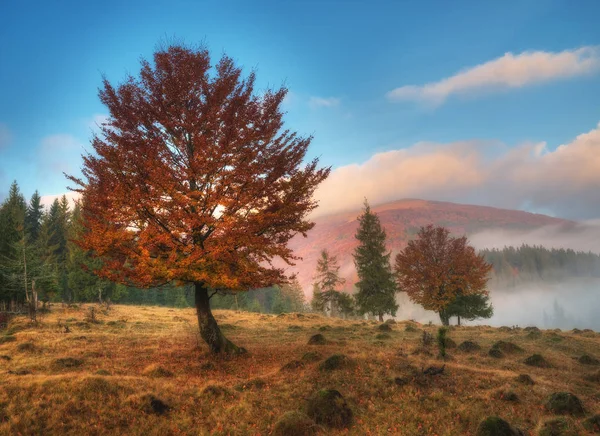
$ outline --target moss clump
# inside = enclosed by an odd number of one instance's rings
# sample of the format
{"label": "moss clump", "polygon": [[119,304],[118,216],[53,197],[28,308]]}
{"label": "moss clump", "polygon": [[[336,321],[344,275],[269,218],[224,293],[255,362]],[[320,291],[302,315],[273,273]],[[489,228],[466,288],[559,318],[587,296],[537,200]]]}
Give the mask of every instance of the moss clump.
{"label": "moss clump", "polygon": [[96,375],[105,376],[110,376],[111,374],[110,372],[104,369],[100,369],[95,372]]}
{"label": "moss clump", "polygon": [[275,424],[272,435],[275,436],[312,436],[318,434],[318,426],[312,418],[300,411],[288,411],[279,418]]}
{"label": "moss clump", "polygon": [[457,346],[456,342],[452,339],[448,337],[446,337],[444,341],[445,345],[445,348],[449,349],[453,349],[457,348]]}
{"label": "moss clump", "polygon": [[142,411],[147,414],[163,415],[167,413],[172,409],[169,405],[159,398],[151,394],[145,394],[141,395],[137,395],[128,397],[126,401]]}
{"label": "moss clump", "polygon": [[217,397],[221,397],[226,395],[230,393],[229,392],[224,386],[210,384],[203,389],[202,393],[207,396]]}
{"label": "moss clump", "polygon": [[548,368],[552,366],[550,364],[542,355],[538,354],[533,354],[524,360],[524,363],[529,366],[532,366],[542,368]]}
{"label": "moss clump", "polygon": [[256,379],[251,379],[243,383],[237,385],[235,388],[237,391],[256,390],[260,390],[264,388],[267,384],[263,379],[259,378],[254,378]]}
{"label": "moss clump", "polygon": [[157,364],[153,364],[148,366],[143,370],[143,375],[156,378],[161,377],[173,377],[174,374],[172,372]]}
{"label": "moss clump", "polygon": [[391,325],[388,323],[383,323],[378,326],[377,329],[382,332],[390,332],[393,330]]}
{"label": "moss clump", "polygon": [[546,409],[551,412],[557,414],[582,415],[584,411],[583,405],[578,397],[573,394],[566,392],[558,392],[551,395],[548,399],[545,404]]}
{"label": "moss clump", "polygon": [[330,371],[339,369],[350,366],[352,362],[346,355],[342,354],[334,354],[328,358],[319,365],[319,369],[322,371]]}
{"label": "moss clump", "polygon": [[584,428],[590,432],[595,433],[600,433],[600,414],[597,414],[587,419],[582,423]]}
{"label": "moss clump", "polygon": [[200,369],[204,371],[216,370],[216,367],[214,363],[209,361],[210,362],[204,362],[200,365]]}
{"label": "moss clump", "polygon": [[535,384],[534,380],[527,374],[520,374],[517,378],[516,376],[516,381],[521,384],[527,385],[531,385],[530,386]]}
{"label": "moss clump", "polygon": [[0,336],[0,344],[8,343],[10,342],[14,342],[18,339],[14,336],[12,335],[3,335],[5,336]]}
{"label": "moss clump", "polygon": [[574,428],[572,423],[567,419],[563,417],[559,417],[542,421],[538,426],[537,432],[538,436],[576,436],[579,434]]}
{"label": "moss clump", "polygon": [[53,367],[57,369],[71,368],[75,368],[80,366],[84,364],[83,360],[70,357],[65,357],[67,358],[61,358],[55,359],[53,363]]}
{"label": "moss clump", "polygon": [[297,360],[292,360],[284,365],[281,369],[281,371],[292,371],[298,369],[304,368],[305,365],[304,362]]}
{"label": "moss clump", "polygon": [[417,328],[412,325],[408,324],[410,325],[406,325],[405,330],[405,332],[417,332],[418,330]]}
{"label": "moss clump", "polygon": [[38,351],[38,349],[33,342],[26,342],[26,343],[22,343],[17,345],[17,351],[24,352],[34,352]]}
{"label": "moss clump", "polygon": [[387,333],[380,333],[375,336],[375,338],[378,340],[386,340],[391,339],[391,336]]}
{"label": "moss clump", "polygon": [[332,330],[332,327],[328,325],[326,325],[319,327],[318,331],[328,331]]}
{"label": "moss clump", "polygon": [[586,354],[584,354],[578,358],[578,362],[581,364],[586,365],[596,366],[600,365],[600,361],[594,357]]}
{"label": "moss clump", "polygon": [[303,327],[298,325],[291,325],[289,326],[288,327],[288,331],[299,331],[303,329]]}
{"label": "moss clump", "polygon": [[501,341],[497,341],[497,342],[493,344],[492,348],[494,348],[498,349],[504,353],[509,354],[521,353],[524,352],[524,349],[517,345],[511,342]]}
{"label": "moss clump", "polygon": [[307,415],[313,419],[318,424],[324,425],[328,427],[337,428],[347,428],[352,424],[353,418],[353,413],[346,401],[337,390],[329,389],[318,391],[309,401],[307,409]]}
{"label": "moss clump", "polygon": [[388,324],[395,325],[396,323],[396,321],[395,320],[390,318],[391,319],[386,320],[385,323]]}
{"label": "moss clump", "polygon": [[322,359],[322,355],[318,352],[314,351],[311,351],[304,354],[301,359],[304,362],[314,362],[318,361]]}
{"label": "moss clump", "polygon": [[513,428],[509,423],[498,417],[488,417],[481,421],[478,427],[476,432],[476,436],[522,436],[523,434],[520,430]]}
{"label": "moss clump", "polygon": [[504,356],[504,354],[500,349],[492,347],[488,352],[488,354],[490,357],[497,358],[503,358]]}
{"label": "moss clump", "polygon": [[508,391],[500,390],[495,393],[494,397],[497,399],[509,402],[519,402],[519,398],[517,394],[513,391]]}
{"label": "moss clump", "polygon": [[473,341],[464,341],[458,346],[458,350],[464,352],[473,352],[478,351],[481,349],[480,345]]}
{"label": "moss clump", "polygon": [[321,334],[315,334],[309,338],[308,345],[324,345],[326,344],[326,340],[324,336]]}
{"label": "moss clump", "polygon": [[597,371],[597,372],[590,374],[589,374],[584,377],[585,379],[586,380],[593,383],[600,383],[600,371]]}

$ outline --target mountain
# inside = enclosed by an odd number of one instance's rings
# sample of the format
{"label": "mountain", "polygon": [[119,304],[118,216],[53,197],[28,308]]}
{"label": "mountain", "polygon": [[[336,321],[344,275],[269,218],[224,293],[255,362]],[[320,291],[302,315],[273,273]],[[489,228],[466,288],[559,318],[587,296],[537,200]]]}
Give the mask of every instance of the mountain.
{"label": "mountain", "polygon": [[[388,237],[388,248],[392,253],[392,257],[406,246],[407,241],[414,237],[421,226],[429,224],[446,226],[454,235],[471,235],[486,230],[498,230],[529,231],[548,226],[572,226],[573,222],[562,219],[522,211],[501,209],[491,207],[412,199],[406,199],[371,207],[377,213]],[[288,267],[286,271],[298,274],[299,281],[309,297],[312,293],[312,279],[316,267],[316,263],[322,249],[328,249],[330,253],[336,256],[341,266],[340,273],[347,279],[346,288],[350,289],[357,280],[354,268],[352,253],[357,244],[355,234],[358,224],[357,217],[362,213],[361,208],[354,211],[314,218],[315,226],[304,239],[300,234],[290,241],[290,246],[296,255],[303,258],[293,267]]]}

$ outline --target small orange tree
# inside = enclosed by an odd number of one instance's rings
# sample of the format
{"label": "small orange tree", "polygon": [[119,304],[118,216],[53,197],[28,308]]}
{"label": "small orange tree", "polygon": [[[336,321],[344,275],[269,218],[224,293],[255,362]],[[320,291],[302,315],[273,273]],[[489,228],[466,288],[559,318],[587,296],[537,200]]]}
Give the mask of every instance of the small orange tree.
{"label": "small orange tree", "polygon": [[473,247],[469,246],[466,237],[451,237],[447,228],[429,225],[420,229],[416,239],[410,241],[405,249],[396,256],[395,263],[395,272],[397,284],[400,291],[406,292],[411,300],[427,309],[438,313],[443,324],[448,326],[450,315],[446,310],[459,296],[478,295],[487,295],[486,285],[488,280],[488,275],[492,267],[481,255],[477,255]]}
{"label": "small orange tree", "polygon": [[173,282],[193,284],[200,334],[213,352],[237,353],[241,350],[223,336],[211,312],[210,299],[218,290],[239,291],[285,282],[284,270],[273,266],[272,259],[277,256],[291,265],[296,258],[286,244],[297,233],[305,234],[314,225],[306,217],[317,205],[313,198],[314,189],[329,175],[330,168],[318,169],[318,159],[303,163],[311,137],[304,138],[283,128],[281,105],[288,89],[268,90],[258,95],[254,93],[255,73],[245,78],[230,58],[224,56],[213,67],[207,50],[173,45],[154,52],[154,65],[142,59],[139,77],[130,76],[115,89],[105,77],[99,95],[111,115],[91,141],[95,154],[84,155],[83,178],[67,177],[79,186],[75,190],[83,194],[82,212],[85,229],[77,243],[102,261],[97,274],[113,281],[147,287]]}

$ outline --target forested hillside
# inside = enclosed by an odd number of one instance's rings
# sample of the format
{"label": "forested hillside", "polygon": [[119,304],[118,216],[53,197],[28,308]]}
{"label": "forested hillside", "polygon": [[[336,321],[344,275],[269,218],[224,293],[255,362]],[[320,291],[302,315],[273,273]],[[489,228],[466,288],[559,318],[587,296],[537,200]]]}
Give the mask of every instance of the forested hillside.
{"label": "forested hillside", "polygon": [[505,288],[516,287],[522,284],[537,282],[556,282],[571,278],[593,277],[600,278],[600,255],[594,253],[575,251],[571,249],[550,249],[540,246],[533,246],[523,245],[519,247],[507,247],[501,250],[495,249],[481,251],[486,260],[493,265],[489,287],[494,288]]}

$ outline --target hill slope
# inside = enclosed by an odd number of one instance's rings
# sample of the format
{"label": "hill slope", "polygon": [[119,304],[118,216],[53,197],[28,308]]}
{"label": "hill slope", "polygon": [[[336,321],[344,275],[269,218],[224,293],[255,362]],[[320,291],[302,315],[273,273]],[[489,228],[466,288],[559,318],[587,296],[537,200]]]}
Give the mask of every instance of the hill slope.
{"label": "hill slope", "polygon": [[[490,207],[411,199],[407,199],[372,207],[379,217],[388,235],[388,248],[394,253],[404,248],[407,241],[413,237],[421,226],[429,224],[442,225],[450,229],[453,234],[472,234],[489,229],[519,230],[528,231],[546,226],[569,225],[573,222],[557,218],[520,211],[500,209]],[[361,214],[361,209],[355,211],[320,217],[314,220],[316,225],[308,234],[308,238],[296,237],[289,244],[296,254],[303,258],[296,266],[287,269],[291,272],[296,272],[305,291],[310,292],[311,284],[320,250],[327,248],[332,254],[337,256],[341,266],[341,273],[347,280],[347,286],[351,287],[355,280],[355,275],[352,254],[357,242],[354,236],[358,225],[357,217]]]}

